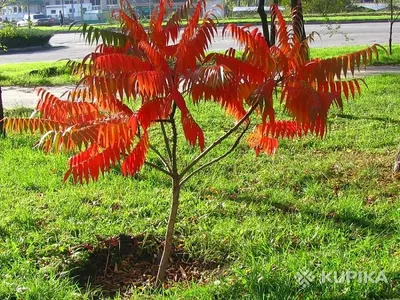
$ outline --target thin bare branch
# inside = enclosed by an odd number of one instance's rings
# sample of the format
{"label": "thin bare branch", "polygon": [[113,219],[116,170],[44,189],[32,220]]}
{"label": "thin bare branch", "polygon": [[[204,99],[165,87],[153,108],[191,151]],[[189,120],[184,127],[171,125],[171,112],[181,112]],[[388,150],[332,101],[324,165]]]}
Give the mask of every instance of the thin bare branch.
{"label": "thin bare branch", "polygon": [[194,166],[208,153],[237,130],[243,122],[245,122],[248,118],[254,111],[257,107],[259,103],[255,103],[249,110],[246,114],[239,122],[223,135],[220,137],[213,143],[208,147],[194,159],[192,161],[182,172],[180,176],[181,176],[181,178]]}
{"label": "thin bare branch", "polygon": [[400,11],[398,12],[397,12],[393,19],[393,21],[397,21],[400,15]]}
{"label": "thin bare branch", "polygon": [[168,171],[162,168],[157,165],[150,162],[147,162],[146,160],[145,164],[165,174],[171,177],[172,177],[172,174]]}
{"label": "thin bare branch", "polygon": [[185,184],[185,182],[189,180],[192,176],[204,169],[221,160],[227,156],[236,149],[236,148],[239,144],[242,138],[249,128],[250,122],[248,122],[245,127],[243,131],[241,133],[237,138],[234,143],[229,150],[222,155],[218,157],[215,158],[192,172],[184,178],[181,181],[181,186]]}
{"label": "thin bare branch", "polygon": [[14,5],[16,2],[16,0],[0,0],[0,9],[1,9],[8,6]]}
{"label": "thin bare branch", "polygon": [[[161,128],[164,139],[165,144],[168,156],[170,161],[172,161],[172,154],[169,140],[168,139],[168,135],[167,135],[165,127],[163,123],[161,123]],[[170,119],[169,122],[171,122]]]}
{"label": "thin bare branch", "polygon": [[164,157],[153,145],[149,145],[149,147],[160,159],[166,168],[170,172],[172,172],[172,170],[170,166]]}
{"label": "thin bare branch", "polygon": [[158,119],[153,122],[160,123],[169,123],[172,121],[169,119]]}
{"label": "thin bare branch", "polygon": [[172,110],[170,116],[170,117],[171,123],[175,115],[177,107],[175,103],[173,103]]}
{"label": "thin bare branch", "polygon": [[178,135],[175,120],[172,116],[171,122],[172,132],[172,154],[171,152],[172,158],[172,174],[177,177],[175,178],[174,179],[174,180],[177,179],[177,181],[179,181],[179,177],[177,165],[177,143]]}

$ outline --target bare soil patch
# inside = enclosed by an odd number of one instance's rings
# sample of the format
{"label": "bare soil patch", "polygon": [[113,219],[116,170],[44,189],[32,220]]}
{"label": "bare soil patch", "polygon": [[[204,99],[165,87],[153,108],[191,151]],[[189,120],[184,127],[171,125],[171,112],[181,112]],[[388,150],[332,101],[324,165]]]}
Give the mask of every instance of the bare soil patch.
{"label": "bare soil patch", "polygon": [[[161,256],[163,247],[163,242],[151,236],[139,235],[135,236],[121,235],[115,237],[103,238],[98,237],[99,243],[95,246],[88,244],[77,245],[71,249],[70,255],[74,256],[86,254],[86,258],[79,261],[75,261],[75,265],[71,274],[79,283],[84,291],[88,286],[98,289],[102,291],[103,296],[113,296],[119,291],[121,295],[128,296],[133,288],[139,289],[150,288],[154,285]],[[170,265],[167,271],[167,279],[163,288],[167,288],[177,282],[190,282],[205,283],[213,272],[219,268],[219,264],[215,262],[192,258],[185,250],[182,243],[176,243],[171,256]]]}

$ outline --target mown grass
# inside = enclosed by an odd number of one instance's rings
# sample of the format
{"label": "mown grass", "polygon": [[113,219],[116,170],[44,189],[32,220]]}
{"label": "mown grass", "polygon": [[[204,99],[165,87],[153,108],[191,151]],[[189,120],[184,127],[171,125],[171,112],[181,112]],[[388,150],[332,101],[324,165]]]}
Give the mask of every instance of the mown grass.
{"label": "mown grass", "polygon": [[[330,23],[335,22],[333,23],[350,22],[368,22],[387,21],[391,17],[388,15],[353,15],[349,14],[347,15],[337,15],[331,16],[327,15],[325,16],[309,16],[305,15],[304,20],[306,24],[319,23]],[[224,18],[218,20],[219,24],[237,23],[242,24],[261,24],[260,17],[249,17],[245,18],[237,17],[233,17],[231,18]],[[289,22],[292,20],[287,16],[285,21]]]}
{"label": "mown grass", "polygon": [[[318,48],[311,48],[310,52],[311,58],[326,58],[338,56],[347,54],[359,51],[368,47],[372,45],[361,45],[357,46],[353,46]],[[400,64],[400,44],[395,44],[397,45],[393,45],[393,51],[392,55],[388,55],[389,49],[387,45],[380,45],[386,49],[386,51],[378,47],[379,58],[378,60],[374,58],[371,64],[376,66],[391,65],[396,65]],[[314,37],[317,39],[319,37]]]}
{"label": "mown grass", "polygon": [[[312,137],[291,141],[282,141],[276,155],[256,157],[243,142],[233,154],[214,167],[191,179],[183,190],[175,238],[183,241],[190,255],[220,262],[222,268],[204,285],[189,284],[176,286],[164,292],[134,290],[132,298],[189,299],[376,299],[400,297],[400,183],[391,177],[391,168],[399,142],[400,100],[398,93],[399,75],[383,75],[365,78],[369,87],[360,98],[347,103],[344,111],[334,110],[330,116],[329,133],[324,139]],[[146,167],[135,179],[122,178],[115,168],[96,183],[74,186],[69,182],[62,184],[62,179],[66,166],[67,156],[62,154],[46,155],[32,147],[36,138],[23,135],[10,135],[0,143],[0,299],[89,299],[101,296],[100,290],[93,287],[83,294],[68,274],[72,269],[70,247],[84,243],[96,244],[96,236],[147,233],[162,238],[168,217],[170,190],[170,181],[163,175]],[[341,271],[385,272],[388,282],[364,283],[354,280],[350,282],[321,284],[316,280],[303,289],[297,282],[294,275],[301,269],[311,270],[316,276],[322,272]],[[232,124],[214,104],[194,106],[194,116],[206,131],[207,142],[211,142]],[[185,160],[196,154],[195,150],[186,148],[182,138],[180,160]],[[229,147],[226,142],[214,155],[222,154]]]}
{"label": "mown grass", "polygon": [[[61,62],[45,62],[23,63],[8,64],[0,65],[0,86],[22,86],[26,87],[47,86],[73,85],[77,83],[78,79],[76,76],[72,76],[69,68],[66,67],[66,62],[59,61]],[[312,48],[310,53],[312,58],[325,58],[356,52],[369,46],[363,45],[361,46],[348,46],[340,47],[318,48]],[[400,45],[393,45],[393,54],[389,56],[381,49],[379,49],[379,60],[374,59],[372,65],[391,65],[400,64]]]}
{"label": "mown grass", "polygon": [[[321,15],[307,14],[303,17],[306,23],[329,23],[333,22],[337,23],[344,22],[358,22],[381,21],[387,21],[390,19],[390,15],[387,13],[345,13],[341,14],[331,14]],[[218,19],[218,24],[222,25],[230,23],[239,24],[261,24],[260,18],[258,16],[242,17],[234,17],[224,18]],[[50,27],[46,26],[40,26],[34,27],[37,29],[46,31],[50,31],[54,33],[71,32],[79,32],[81,24],[77,24],[72,26],[54,26]],[[114,23],[108,24],[94,24],[92,25],[98,28],[117,28],[120,26]],[[149,26],[148,20],[144,19],[140,22],[145,27]],[[290,17],[285,17],[288,22],[291,20]]]}
{"label": "mown grass", "polygon": [[23,86],[27,87],[36,86],[46,86],[69,85],[77,83],[77,77],[71,75],[71,69],[66,66],[66,62],[59,61],[61,62],[44,62],[22,63],[8,64],[0,65],[0,86]]}

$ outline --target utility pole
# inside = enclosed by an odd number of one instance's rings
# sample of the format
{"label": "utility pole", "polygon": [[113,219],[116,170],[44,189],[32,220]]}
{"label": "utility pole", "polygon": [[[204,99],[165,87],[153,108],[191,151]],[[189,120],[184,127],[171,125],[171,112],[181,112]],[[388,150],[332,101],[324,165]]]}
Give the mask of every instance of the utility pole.
{"label": "utility pole", "polygon": [[152,13],[151,4],[151,0],[149,0],[149,18],[150,18]]}
{"label": "utility pole", "polygon": [[83,0],[80,0],[80,4],[81,18],[82,23],[83,21]]}
{"label": "utility pole", "polygon": [[61,0],[61,4],[62,8],[61,7],[62,15],[65,21],[64,7],[64,0]]}
{"label": "utility pole", "polygon": [[30,11],[30,5],[29,0],[27,0],[27,6],[28,20],[28,27],[30,30],[31,26]]}

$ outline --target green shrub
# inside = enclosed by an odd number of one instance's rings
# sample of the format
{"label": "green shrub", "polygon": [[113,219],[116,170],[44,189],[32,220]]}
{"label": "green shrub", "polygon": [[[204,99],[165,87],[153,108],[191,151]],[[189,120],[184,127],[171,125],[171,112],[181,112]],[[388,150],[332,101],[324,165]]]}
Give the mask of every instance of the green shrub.
{"label": "green shrub", "polygon": [[0,30],[0,45],[4,48],[8,49],[17,48],[22,48],[32,46],[43,46],[47,45],[49,41],[53,34],[50,32],[34,29],[23,28],[23,29],[13,26],[9,25]]}

